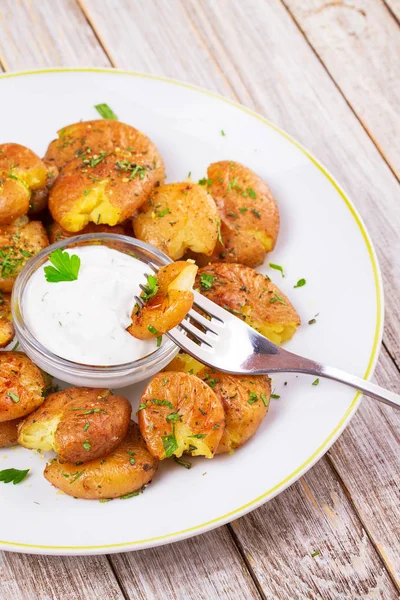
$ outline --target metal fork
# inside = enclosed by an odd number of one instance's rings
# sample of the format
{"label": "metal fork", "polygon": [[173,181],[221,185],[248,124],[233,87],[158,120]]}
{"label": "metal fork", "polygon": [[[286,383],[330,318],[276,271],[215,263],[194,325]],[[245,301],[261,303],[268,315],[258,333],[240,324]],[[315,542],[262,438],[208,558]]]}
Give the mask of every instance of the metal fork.
{"label": "metal fork", "polygon": [[[400,408],[400,395],[334,367],[330,367],[287,351],[274,344],[237,317],[195,291],[193,308],[200,310],[202,314],[192,309],[181,323],[166,334],[171,340],[187,353],[209,367],[225,372],[237,374],[269,374],[279,372],[304,373],[337,381],[354,388],[366,395],[396,408]],[[152,263],[147,263],[154,272],[158,272],[158,267]],[[139,297],[134,297],[139,305],[143,306],[143,300]]]}

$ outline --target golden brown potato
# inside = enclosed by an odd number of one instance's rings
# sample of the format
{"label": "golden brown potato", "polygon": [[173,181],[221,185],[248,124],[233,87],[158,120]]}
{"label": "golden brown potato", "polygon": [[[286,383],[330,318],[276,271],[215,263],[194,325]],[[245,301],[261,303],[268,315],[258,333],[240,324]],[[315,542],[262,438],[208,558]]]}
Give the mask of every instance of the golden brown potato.
{"label": "golden brown potato", "polygon": [[269,278],[244,265],[234,264],[214,263],[199,270],[195,285],[201,293],[222,307],[233,313],[273,342],[279,344],[290,339],[300,324],[300,317],[288,299],[272,282]]}
{"label": "golden brown potato", "polygon": [[253,267],[262,264],[266,253],[274,248],[278,236],[280,220],[278,208],[269,188],[261,178],[248,168],[236,162],[230,161],[220,161],[209,166],[207,173],[208,177],[207,186],[217,205],[221,219],[221,228],[222,242],[217,243],[212,260],[243,264]]}
{"label": "golden brown potato", "polygon": [[141,206],[139,212],[133,219],[134,232],[136,237],[160,249],[174,260],[178,260],[189,250],[210,256],[213,252],[217,242],[220,222],[215,202],[202,185],[182,182],[167,184],[155,189],[150,199]]}
{"label": "golden brown potato", "polygon": [[90,499],[108,499],[120,497],[125,498],[135,495],[145,486],[150,483],[158,467],[158,460],[150,454],[136,424],[131,421],[126,437],[113,452],[104,457],[89,461],[80,466],[73,463],[60,464],[57,460],[45,466],[44,477],[53,485],[67,494],[77,498]]}
{"label": "golden brown potato", "polygon": [[56,165],[58,169],[64,168],[66,164],[74,159],[90,154],[110,153],[116,150],[124,151],[130,154],[131,162],[153,171],[154,180],[162,183],[166,177],[162,158],[157,149],[148,137],[138,130],[131,126],[115,120],[105,119],[79,122],[65,127],[58,131],[58,138],[50,143],[44,159]]}
{"label": "golden brown potato", "polygon": [[93,233],[111,233],[121,235],[127,235],[124,223],[112,227],[107,225],[97,225],[93,223],[89,223],[86,227],[77,233],[75,232],[70,232],[62,228],[55,220],[48,228],[48,234],[50,243],[52,244],[58,241],[78,235]]}
{"label": "golden brown potato", "polygon": [[0,144],[0,225],[7,225],[11,223],[28,212],[32,191],[41,189],[46,186],[48,179],[48,169],[42,160],[31,150],[21,145],[12,143]]}
{"label": "golden brown potato", "polygon": [[49,243],[43,224],[38,221],[29,221],[28,217],[25,216],[18,219],[10,225],[0,227],[0,290],[7,292],[11,291],[15,280],[18,274],[26,262],[34,255],[50,244]]}
{"label": "golden brown potato", "polygon": [[172,371],[176,371],[183,372],[196,375],[200,371],[204,368],[204,364],[200,363],[198,360],[185,353],[181,352],[174,357],[174,359],[162,370],[165,372]]}
{"label": "golden brown potato", "polygon": [[20,418],[26,416],[40,406],[44,400],[45,380],[39,368],[26,356],[19,352],[14,352],[4,351],[0,353],[0,423]]}
{"label": "golden brown potato", "polygon": [[134,152],[115,150],[112,152],[100,151],[100,153],[86,152],[79,157],[72,160],[64,167],[51,190],[49,196],[49,209],[54,219],[66,230],[72,232],[79,232],[90,222],[97,224],[114,226],[131,217],[138,207],[149,197],[155,186],[161,182],[159,170],[154,168],[153,163],[149,163],[146,155],[141,156],[140,160]]}
{"label": "golden brown potato", "polygon": [[86,462],[110,453],[120,444],[127,432],[130,420],[131,406],[126,398],[112,395],[111,391],[106,389],[70,388],[49,395],[41,407],[27,418],[19,428],[18,442],[23,446],[30,449],[53,450],[57,453],[59,462]]}
{"label": "golden brown potato", "polygon": [[28,214],[30,215],[39,213],[47,208],[49,192],[53,185],[59,173],[57,167],[53,164],[49,164],[44,161],[47,169],[47,181],[45,187],[35,190],[33,190],[31,195]]}
{"label": "golden brown potato", "polygon": [[192,290],[198,268],[191,262],[179,261],[160,268],[157,277],[149,275],[146,290],[140,295],[146,303],[144,307],[136,306],[132,314],[132,324],[126,330],[138,339],[145,339],[162,335],[178,325],[185,317],[192,307],[194,298]]}
{"label": "golden brown potato", "polygon": [[223,404],[226,421],[226,426],[221,440],[214,454],[218,454],[231,451],[242,445],[252,437],[256,432],[267,412],[271,393],[271,384],[268,376],[248,376],[228,374],[205,367],[204,369],[198,372],[197,376],[208,384]]}
{"label": "golden brown potato", "polygon": [[189,452],[194,456],[201,455],[212,458],[220,442],[225,426],[225,418],[222,403],[212,390],[201,380],[196,376],[180,372],[164,372],[156,375],[148,384],[142,396],[138,414],[140,430],[152,455],[161,460],[173,455],[180,457],[185,452]]}
{"label": "golden brown potato", "polygon": [[18,426],[24,418],[1,422],[0,423],[0,448],[8,447],[13,446],[17,444],[18,430]]}
{"label": "golden brown potato", "polygon": [[0,348],[4,348],[13,340],[15,333],[12,318],[10,301],[11,297],[10,294],[4,293],[0,291]]}

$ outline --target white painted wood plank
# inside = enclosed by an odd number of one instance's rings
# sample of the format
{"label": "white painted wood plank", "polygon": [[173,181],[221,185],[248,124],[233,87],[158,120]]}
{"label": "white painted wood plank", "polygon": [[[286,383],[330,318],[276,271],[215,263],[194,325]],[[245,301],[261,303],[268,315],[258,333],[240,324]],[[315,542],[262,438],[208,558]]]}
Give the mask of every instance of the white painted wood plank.
{"label": "white painted wood plank", "polygon": [[226,526],[213,532],[170,545],[137,552],[110,556],[115,571],[123,587],[129,598],[141,600],[257,600],[261,598]]}
{"label": "white painted wood plank", "polygon": [[391,11],[395,18],[400,22],[400,0],[384,0],[385,3]]}
{"label": "white painted wood plank", "polygon": [[398,24],[381,0],[343,0],[339,2],[326,2],[326,0],[282,0],[286,5],[329,72],[346,97],[355,112],[398,177],[400,178],[400,34]]}
{"label": "white painted wood plank", "polygon": [[110,66],[109,60],[75,0],[0,0],[0,61],[6,71],[10,71],[63,66]]}

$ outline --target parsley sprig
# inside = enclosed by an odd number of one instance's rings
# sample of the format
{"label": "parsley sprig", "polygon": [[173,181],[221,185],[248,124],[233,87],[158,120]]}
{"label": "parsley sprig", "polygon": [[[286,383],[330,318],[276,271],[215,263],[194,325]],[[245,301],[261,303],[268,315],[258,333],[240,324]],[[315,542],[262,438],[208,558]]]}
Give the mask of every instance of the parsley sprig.
{"label": "parsley sprig", "polygon": [[49,282],[56,282],[73,281],[78,279],[78,275],[80,268],[80,258],[76,255],[70,255],[66,252],[64,252],[60,249],[58,249],[49,254],[49,261],[55,266],[48,266],[44,267],[45,278]]}
{"label": "parsley sprig", "polygon": [[10,468],[11,469],[0,470],[0,481],[4,483],[8,483],[12,482],[15,485],[23,481],[31,469],[21,470]]}

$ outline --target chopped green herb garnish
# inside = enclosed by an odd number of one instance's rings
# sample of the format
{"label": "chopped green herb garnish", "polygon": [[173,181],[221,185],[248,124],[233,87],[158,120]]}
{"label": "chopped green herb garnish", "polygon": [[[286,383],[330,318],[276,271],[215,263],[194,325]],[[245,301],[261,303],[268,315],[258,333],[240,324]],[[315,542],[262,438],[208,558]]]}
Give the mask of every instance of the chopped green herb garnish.
{"label": "chopped green herb garnish", "polygon": [[148,324],[148,331],[153,334],[157,336],[158,334],[158,332],[154,326],[150,324],[149,326]]}
{"label": "chopped green herb garnish", "polygon": [[216,278],[215,276],[210,273],[205,272],[200,275],[200,282],[202,289],[207,290],[211,289],[213,287],[213,283]]}
{"label": "chopped green herb garnish", "polygon": [[265,407],[268,407],[268,399],[263,392],[262,394],[261,392],[260,397]]}
{"label": "chopped green herb garnish", "polygon": [[147,404],[143,403],[140,403],[139,405],[138,412],[142,410],[147,408]]}
{"label": "chopped green herb garnish", "polygon": [[302,287],[306,284],[306,280],[303,278],[299,280],[298,280],[297,284],[293,286],[295,288]]}
{"label": "chopped green herb garnish", "polygon": [[134,465],[135,463],[135,459],[132,457],[130,457],[129,461],[131,465]]}
{"label": "chopped green herb garnish", "polygon": [[318,377],[316,380],[312,382],[312,384],[313,386],[317,386],[318,385],[320,381]]}
{"label": "chopped green herb garnish", "polygon": [[141,491],[142,490],[139,490],[128,494],[126,494],[120,497],[120,499],[128,499],[140,495]]}
{"label": "chopped green herb garnish", "polygon": [[84,189],[83,195],[86,196],[90,193],[91,190],[87,189],[85,191]]}
{"label": "chopped green herb garnish", "polygon": [[152,275],[147,275],[147,284],[144,288],[143,293],[142,291],[141,298],[147,303],[149,299],[155,296],[159,289],[158,281],[157,277],[156,277]]}
{"label": "chopped green herb garnish", "polygon": [[205,376],[204,380],[212,389],[215,388],[215,387],[220,380],[219,378],[212,378],[208,372]]}
{"label": "chopped green herb garnish", "polygon": [[202,439],[206,437],[206,434],[195,434],[188,436],[189,438]]}
{"label": "chopped green herb garnish", "polygon": [[77,280],[80,267],[80,258],[76,255],[70,255],[66,252],[64,252],[60,249],[57,249],[49,254],[49,261],[55,266],[48,266],[44,267],[45,278],[49,282],[55,282],[72,281]]}
{"label": "chopped green herb garnish", "polygon": [[221,135],[224,136],[226,135],[224,131],[224,130],[221,129]]}
{"label": "chopped green herb garnish", "polygon": [[273,393],[271,393],[271,398],[276,399],[280,399],[280,395]]}
{"label": "chopped green herb garnish", "polygon": [[269,299],[269,302],[272,303],[278,302],[279,303],[287,306],[287,304],[276,292],[273,297]]}
{"label": "chopped green herb garnish", "polygon": [[251,405],[258,401],[258,397],[256,393],[254,392],[249,392],[249,396],[248,403]]}
{"label": "chopped green herb garnish", "polygon": [[86,451],[90,451],[91,447],[91,445],[89,441],[87,440],[82,444],[84,448]]}
{"label": "chopped green herb garnish", "polygon": [[239,212],[243,214],[244,213],[247,211],[248,211],[248,207],[241,207],[240,209],[239,207]]}
{"label": "chopped green herb garnish", "polygon": [[166,420],[169,422],[180,421],[181,419],[180,413],[174,412],[167,415]]}
{"label": "chopped green herb garnish", "polygon": [[83,432],[84,431],[86,432],[88,429],[90,425],[90,423],[88,422],[86,422],[83,428]]}
{"label": "chopped green herb garnish", "polygon": [[20,402],[20,398],[15,394],[12,392],[8,391],[7,393],[7,397],[8,395],[14,403],[18,403]]}
{"label": "chopped green herb garnish", "polygon": [[19,345],[19,344],[18,340],[12,348],[11,351],[16,351]]}
{"label": "chopped green herb garnish", "polygon": [[175,456],[174,457],[174,461],[181,466],[187,469],[189,469],[192,467],[192,463],[183,460]]}
{"label": "chopped green herb garnish", "polygon": [[320,554],[320,553],[318,550],[314,552],[311,554],[311,557],[314,557]]}
{"label": "chopped green herb garnish", "polygon": [[261,215],[260,212],[253,208],[252,207],[251,212],[259,219],[261,219]]}
{"label": "chopped green herb garnish", "polygon": [[174,408],[173,404],[170,402],[166,400],[152,399],[151,398],[151,403],[155,404],[159,406],[166,406],[173,410]]}
{"label": "chopped green herb garnish", "polygon": [[283,267],[279,265],[273,263],[269,263],[269,267],[276,270],[280,271],[283,278],[285,276],[284,273]]}
{"label": "chopped green herb garnish", "polygon": [[[71,484],[75,482],[85,471],[86,469],[83,470],[79,472],[77,472],[72,475],[72,479],[70,481]],[[80,462],[79,464],[81,464]]]}
{"label": "chopped green herb garnish", "polygon": [[11,469],[0,470],[0,482],[7,483],[11,482],[15,485],[23,481],[31,469],[21,470],[10,468]]}
{"label": "chopped green herb garnish", "polygon": [[109,502],[113,500],[113,498],[101,498],[103,499],[99,499],[100,504],[101,503],[105,503]]}
{"label": "chopped green herb garnish", "polygon": [[172,434],[164,436],[161,437],[161,438],[164,448],[166,455],[166,457],[171,457],[174,453],[178,448],[178,444],[176,440],[175,435],[173,432]]}
{"label": "chopped green herb garnish", "polygon": [[220,424],[216,423],[215,425],[214,423],[213,430],[216,430],[220,428]]}
{"label": "chopped green herb garnish", "polygon": [[161,336],[157,336],[157,347],[160,347],[162,342],[162,336],[160,335]]}
{"label": "chopped green herb garnish", "polygon": [[101,116],[102,118],[107,119],[118,120],[118,118],[114,112],[112,110],[107,104],[104,103],[102,104],[95,105],[95,108]]}
{"label": "chopped green herb garnish", "polygon": [[308,321],[309,326],[310,325],[315,324],[317,322],[315,318],[314,318]]}
{"label": "chopped green herb garnish", "polygon": [[170,213],[171,212],[169,208],[167,208],[163,210],[157,213],[156,213],[159,218],[161,218],[165,216],[165,215]]}

